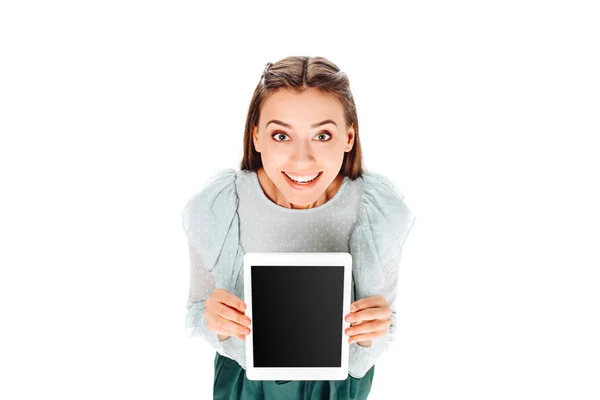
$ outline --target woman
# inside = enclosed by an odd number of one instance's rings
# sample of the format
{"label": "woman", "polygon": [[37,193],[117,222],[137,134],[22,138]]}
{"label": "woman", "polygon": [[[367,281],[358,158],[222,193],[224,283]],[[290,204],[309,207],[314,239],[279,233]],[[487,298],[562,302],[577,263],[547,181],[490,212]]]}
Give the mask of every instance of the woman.
{"label": "woman", "polygon": [[[268,63],[252,98],[245,126],[244,153],[239,172],[233,169],[221,170],[196,194],[189,199],[183,209],[183,225],[188,238],[191,266],[190,289],[187,305],[186,329],[190,337],[203,337],[215,350],[214,399],[366,399],[371,389],[376,361],[389,347],[395,336],[395,305],[398,269],[403,245],[416,218],[403,201],[403,196],[384,175],[363,170],[356,109],[347,77],[336,65],[322,57],[287,57],[274,64]],[[351,252],[353,260],[351,313],[344,318],[352,324],[345,333],[350,344],[348,379],[340,381],[249,381],[245,374],[245,340],[252,322],[244,314],[243,257],[246,252]]]}

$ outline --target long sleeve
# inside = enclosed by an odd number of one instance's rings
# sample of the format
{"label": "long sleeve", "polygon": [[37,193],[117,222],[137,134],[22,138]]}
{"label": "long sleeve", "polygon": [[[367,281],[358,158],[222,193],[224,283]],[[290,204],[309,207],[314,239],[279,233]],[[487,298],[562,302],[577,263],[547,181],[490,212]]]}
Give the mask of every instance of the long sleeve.
{"label": "long sleeve", "polygon": [[188,337],[193,338],[199,337],[207,341],[213,349],[217,350],[221,354],[233,359],[232,342],[235,338],[231,336],[223,341],[218,341],[218,335],[207,327],[207,321],[204,314],[206,302],[216,287],[215,279],[211,273],[205,268],[199,255],[192,245],[188,244],[190,259],[190,281],[187,305],[187,313],[185,323],[185,327]]}
{"label": "long sleeve", "polygon": [[386,278],[383,287],[379,292],[386,300],[388,306],[392,309],[391,324],[388,328],[388,332],[386,336],[381,338],[372,339],[371,346],[364,347],[356,343],[350,344],[349,358],[351,362],[349,366],[349,374],[356,378],[362,378],[382,355],[391,348],[396,340],[396,305],[398,278],[401,254],[385,267]]}
{"label": "long sleeve", "polygon": [[185,323],[186,334],[191,338],[196,337],[200,337],[204,339],[216,350],[222,349],[216,333],[208,329],[207,325],[207,321],[204,315],[205,307],[206,302],[216,287],[215,280],[211,273],[205,268],[198,254],[191,244],[188,243],[190,262],[190,274],[188,300],[186,305],[187,313]]}
{"label": "long sleeve", "polygon": [[371,346],[363,347],[356,343],[350,344],[349,361],[349,374],[356,378],[362,378],[376,362],[391,346],[396,339],[396,305],[398,276],[403,246],[416,218],[403,200],[403,194],[394,187],[393,183],[381,174],[366,171],[363,175],[363,193],[356,226],[350,238],[350,250],[353,256],[353,276],[354,274],[356,300],[382,294],[392,311],[391,322],[386,336],[372,339]]}
{"label": "long sleeve", "polygon": [[204,313],[206,302],[216,288],[225,288],[232,293],[233,286],[232,278],[235,274],[229,268],[233,265],[236,254],[238,234],[237,229],[237,196],[235,184],[236,172],[232,169],[223,169],[211,177],[198,192],[186,201],[182,211],[182,226],[187,236],[190,264],[190,276],[185,327],[186,332],[190,338],[199,337],[207,341],[212,348],[231,358],[231,346],[236,338],[230,337],[220,343],[217,333],[208,329]]}

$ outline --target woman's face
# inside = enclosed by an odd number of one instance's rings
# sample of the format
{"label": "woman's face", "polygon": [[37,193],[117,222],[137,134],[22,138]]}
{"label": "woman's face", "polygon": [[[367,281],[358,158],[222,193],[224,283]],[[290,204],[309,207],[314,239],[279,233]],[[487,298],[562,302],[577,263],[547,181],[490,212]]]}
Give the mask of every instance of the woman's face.
{"label": "woman's face", "polygon": [[[308,208],[317,206],[327,201],[327,195],[339,181],[338,176],[342,166],[344,154],[352,149],[354,141],[354,126],[347,129],[342,104],[335,98],[312,87],[301,93],[288,89],[281,89],[269,96],[262,106],[258,127],[254,127],[252,136],[256,151],[260,153],[264,171],[272,183],[273,194],[279,204],[283,204],[290,208]],[[289,173],[294,178],[311,177],[320,173],[314,182],[307,184],[295,184],[283,172]]]}

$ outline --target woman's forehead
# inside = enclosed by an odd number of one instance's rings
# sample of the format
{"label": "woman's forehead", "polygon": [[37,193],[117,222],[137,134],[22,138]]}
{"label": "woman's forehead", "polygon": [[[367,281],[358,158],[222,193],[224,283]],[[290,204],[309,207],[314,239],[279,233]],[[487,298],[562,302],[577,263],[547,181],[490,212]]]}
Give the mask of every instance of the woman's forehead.
{"label": "woman's forehead", "polygon": [[265,102],[261,110],[260,121],[261,127],[265,127],[272,120],[280,121],[292,126],[292,128],[301,128],[316,129],[311,125],[327,120],[335,121],[338,127],[343,120],[344,112],[342,105],[338,100],[330,96],[325,96],[313,93],[309,94],[305,93],[291,93],[288,91],[285,93],[276,93],[270,96]]}

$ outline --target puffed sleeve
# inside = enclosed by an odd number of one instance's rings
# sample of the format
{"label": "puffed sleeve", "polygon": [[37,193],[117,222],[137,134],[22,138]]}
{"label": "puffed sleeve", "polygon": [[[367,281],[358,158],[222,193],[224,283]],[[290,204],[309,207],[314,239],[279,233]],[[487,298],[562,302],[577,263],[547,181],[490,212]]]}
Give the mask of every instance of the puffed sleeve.
{"label": "puffed sleeve", "polygon": [[185,326],[186,333],[190,337],[200,337],[208,341],[212,348],[218,350],[222,353],[227,353],[228,342],[232,341],[231,337],[220,343],[217,334],[207,328],[207,323],[204,314],[206,300],[210,297],[215,288],[226,288],[231,292],[229,274],[225,271],[221,271],[217,266],[218,257],[228,258],[223,249],[227,247],[227,239],[232,233],[233,220],[237,217],[237,206],[238,202],[235,184],[236,172],[232,169],[225,169],[212,176],[202,189],[188,200],[183,209],[182,216],[183,227],[187,236],[190,261],[190,279]]}
{"label": "puffed sleeve", "polygon": [[390,348],[396,337],[396,305],[398,274],[403,246],[416,218],[403,200],[404,196],[391,181],[381,174],[370,171],[363,173],[363,192],[359,207],[357,222],[350,238],[349,244],[354,266],[353,271],[355,287],[355,300],[378,295],[383,296],[392,310],[391,323],[386,336],[373,339],[371,346],[363,347],[357,343],[350,344],[349,365],[349,374],[356,378],[362,378],[385,351]]}

